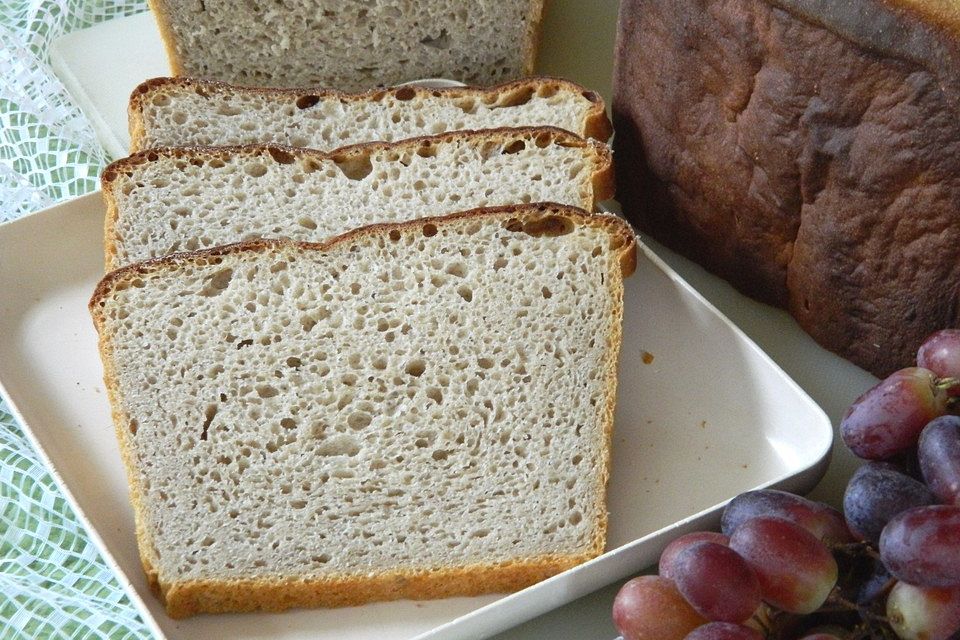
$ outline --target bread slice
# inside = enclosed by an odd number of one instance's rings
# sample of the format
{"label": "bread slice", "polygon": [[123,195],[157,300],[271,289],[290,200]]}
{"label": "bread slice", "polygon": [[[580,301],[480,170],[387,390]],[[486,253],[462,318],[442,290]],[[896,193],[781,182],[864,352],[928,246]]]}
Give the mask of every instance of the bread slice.
{"label": "bread slice", "polygon": [[420,78],[443,77],[478,84],[490,84],[531,74],[533,70],[544,0],[418,0],[412,3],[399,0],[348,2],[341,0],[292,0],[282,3],[175,0],[150,0],[174,75],[191,75],[260,86],[326,86],[352,90],[368,89]]}
{"label": "bread slice", "polygon": [[369,143],[326,154],[312,150],[276,147],[165,149],[145,151],[108,166],[101,178],[107,209],[105,240],[107,269],[183,250],[192,250],[261,237],[280,237],[317,242],[367,224],[411,219],[427,213],[442,214],[484,206],[541,201],[555,201],[592,210],[596,202],[613,196],[611,156],[607,147],[558,129],[530,128],[453,133],[392,143]]}
{"label": "bread slice", "polygon": [[227,146],[258,143],[273,143],[329,150],[352,144],[371,141],[390,141],[457,130],[528,126],[554,126],[606,142],[612,131],[601,96],[569,81],[539,77],[484,89],[475,87],[431,89],[410,86],[358,94],[316,89],[271,90],[231,86],[223,83],[182,78],[157,78],[144,82],[132,92],[128,109],[132,151],[161,146]]}
{"label": "bread slice", "polygon": [[165,257],[116,270],[102,280],[90,300],[119,444],[130,483],[140,554],[149,580],[174,618],[198,613],[351,605],[396,598],[422,599],[519,589],[602,553],[606,527],[605,494],[621,332],[622,279],[635,268],[635,238],[628,224],[615,217],[552,204],[535,203],[366,227],[320,244],[262,240]]}

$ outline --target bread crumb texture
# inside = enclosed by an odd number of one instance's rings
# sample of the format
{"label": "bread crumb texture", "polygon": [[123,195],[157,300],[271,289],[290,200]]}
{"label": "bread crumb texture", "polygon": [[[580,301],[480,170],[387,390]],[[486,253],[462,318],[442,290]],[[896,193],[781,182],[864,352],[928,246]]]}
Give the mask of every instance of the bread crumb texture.
{"label": "bread crumb texture", "polygon": [[[324,247],[265,241],[169,258],[115,272],[102,282],[90,305],[99,330],[118,431],[142,528],[141,553],[164,593],[190,584],[271,581],[337,585],[375,583],[377,576],[392,576],[389,588],[369,588],[370,598],[417,597],[401,585],[405,578],[475,567],[448,585],[425,585],[426,596],[476,591],[485,572],[513,564],[527,567],[526,583],[602,552],[605,533],[605,491],[620,334],[623,254],[634,249],[632,232],[618,219],[541,206],[527,212],[444,218],[359,231]],[[209,610],[251,608],[241,595],[220,596],[192,607]],[[336,603],[319,593],[292,604]],[[283,608],[283,598],[266,599],[256,608]]]}
{"label": "bread crumb texture", "polygon": [[332,155],[275,148],[179,151],[151,151],[108,168],[105,173],[106,193],[116,212],[108,234],[108,267],[113,268],[145,259],[263,237],[319,242],[360,226],[422,217],[425,211],[440,214],[488,206],[549,201],[594,209],[594,178],[601,182],[610,181],[611,162],[608,150],[598,143],[587,143],[572,134],[553,129],[447,134],[444,139],[413,141],[392,146],[378,145],[341,151]]}
{"label": "bread crumb texture", "polygon": [[177,64],[183,74],[258,86],[326,86],[349,90],[366,89],[426,77],[445,77],[473,84],[489,84],[530,73],[543,0],[437,0],[366,2],[345,2],[338,0],[312,0],[297,2],[239,4],[222,0],[157,0],[155,8]]}
{"label": "bread crumb texture", "polygon": [[133,95],[133,113],[143,129],[138,132],[138,148],[199,145],[235,145],[267,142],[326,150],[373,140],[391,141],[452,131],[529,126],[554,126],[582,135],[601,135],[605,141],[610,132],[600,96],[571,83],[542,77],[487,90],[471,88],[431,91],[410,86],[361,96],[329,92],[255,90],[190,80],[159,80],[143,84]]}

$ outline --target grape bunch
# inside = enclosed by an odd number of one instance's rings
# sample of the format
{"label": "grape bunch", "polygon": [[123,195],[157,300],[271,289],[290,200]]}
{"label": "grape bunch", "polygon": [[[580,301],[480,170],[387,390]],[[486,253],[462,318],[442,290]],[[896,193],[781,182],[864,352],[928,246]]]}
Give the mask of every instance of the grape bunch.
{"label": "grape bunch", "polygon": [[960,414],[960,330],[944,330],[928,338],[919,349],[917,366],[896,372],[857,399],[839,425],[844,443],[866,462],[850,479],[843,501],[843,512],[796,495],[774,490],[752,491],[735,497],[724,510],[720,532],[697,532],[678,537],[662,551],[658,574],[633,578],[621,588],[613,604],[613,622],[627,640],[960,640]]}

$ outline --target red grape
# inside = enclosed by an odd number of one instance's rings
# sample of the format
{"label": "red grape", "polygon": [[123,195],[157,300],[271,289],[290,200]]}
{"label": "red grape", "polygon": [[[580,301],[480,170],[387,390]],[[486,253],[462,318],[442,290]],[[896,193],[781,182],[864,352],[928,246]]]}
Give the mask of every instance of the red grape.
{"label": "red grape", "polygon": [[914,508],[897,515],[889,521],[882,533],[879,546],[882,561],[893,575],[902,580],[919,586],[941,587],[960,586],[960,506],[934,505]]}
{"label": "red grape", "polygon": [[838,543],[854,541],[848,530],[842,514],[829,506],[786,492],[775,490],[758,490],[743,493],[735,497],[725,508],[721,523],[723,533],[729,536],[744,522],[752,518],[760,516],[778,517],[792,522],[810,531],[813,535],[827,543]]}
{"label": "red grape", "polygon": [[734,623],[739,623],[749,619],[761,603],[758,579],[751,568],[739,554],[726,546],[710,542],[698,542],[677,554],[673,567],[674,581],[679,591],[697,612],[709,620]]}
{"label": "red grape", "polygon": [[[918,366],[931,370],[940,378],[960,378],[960,329],[945,329],[928,336],[918,351],[917,358]],[[960,384],[948,390],[951,395],[960,395]]]}
{"label": "red grape", "polygon": [[736,529],[730,540],[730,548],[738,552],[754,570],[759,580],[762,597],[768,603],[787,612],[804,614],[813,612],[823,604],[836,583],[838,575],[837,564],[827,547],[811,533],[794,523],[779,518],[759,517],[744,522]]}
{"label": "red grape", "polygon": [[616,627],[626,640],[683,640],[692,630],[706,622],[684,599],[670,580],[659,576],[640,576],[625,583],[615,598],[613,606],[613,620]]}
{"label": "red grape", "polygon": [[937,384],[938,380],[933,372],[922,368],[905,368],[894,373],[859,397],[848,410],[840,425],[842,439],[855,455],[865,459],[880,460],[889,458],[916,445],[920,433],[925,425],[933,419],[945,413],[949,397],[945,389]]}
{"label": "red grape", "polygon": [[700,542],[711,542],[727,546],[729,542],[729,538],[721,533],[709,531],[702,531],[686,534],[675,539],[665,548],[661,554],[659,564],[659,574],[663,577],[674,580],[674,561],[679,553],[688,547]]}
{"label": "red grape", "polygon": [[960,506],[960,417],[951,415],[938,418],[929,423],[921,434],[918,450],[919,464],[923,477],[932,492],[944,503]]}
{"label": "red grape", "polygon": [[844,512],[849,529],[859,537],[875,544],[879,542],[881,532],[888,521],[897,514],[914,507],[935,504],[937,499],[924,484],[900,472],[892,465],[881,462],[871,462],[862,466],[854,473],[847,486],[843,502]]}
{"label": "red grape", "polygon": [[756,630],[742,625],[723,622],[711,622],[696,629],[686,636],[685,640],[763,640],[764,636]]}
{"label": "red grape", "polygon": [[960,587],[946,588],[919,587],[903,582],[898,582],[890,592],[887,602],[887,616],[893,629],[899,638],[906,640],[947,640],[960,630]]}

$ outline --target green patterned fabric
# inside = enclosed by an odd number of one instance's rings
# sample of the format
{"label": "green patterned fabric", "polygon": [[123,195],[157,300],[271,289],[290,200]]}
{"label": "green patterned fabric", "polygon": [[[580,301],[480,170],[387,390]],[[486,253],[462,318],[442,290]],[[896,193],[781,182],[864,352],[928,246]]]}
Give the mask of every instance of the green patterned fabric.
{"label": "green patterned fabric", "polygon": [[[152,636],[36,455],[5,403],[0,399],[0,640],[27,638],[113,639],[133,640]],[[49,45],[57,36],[110,18],[144,11],[145,0],[110,2],[99,0],[0,0],[0,223],[96,189],[98,173],[107,160],[90,126],[49,68],[47,54]]]}

